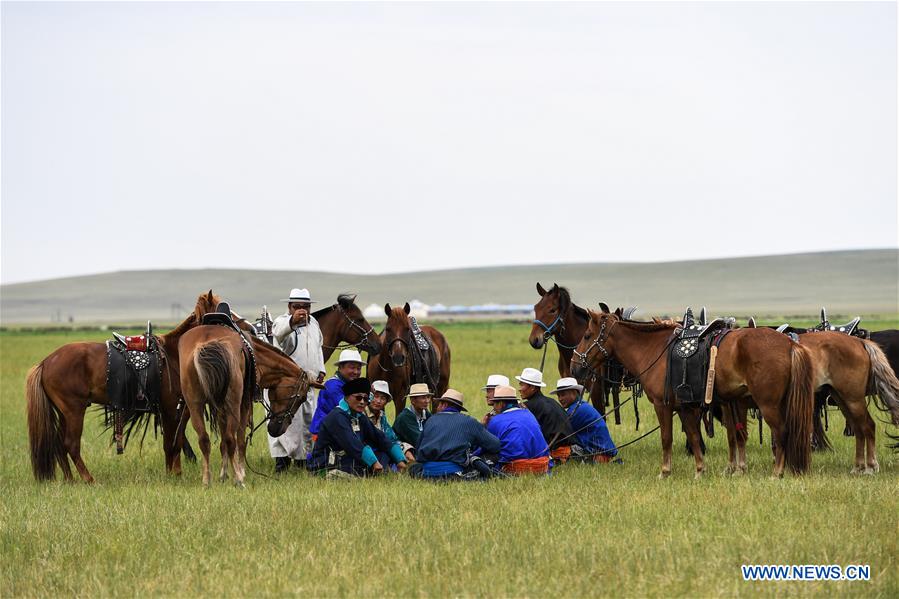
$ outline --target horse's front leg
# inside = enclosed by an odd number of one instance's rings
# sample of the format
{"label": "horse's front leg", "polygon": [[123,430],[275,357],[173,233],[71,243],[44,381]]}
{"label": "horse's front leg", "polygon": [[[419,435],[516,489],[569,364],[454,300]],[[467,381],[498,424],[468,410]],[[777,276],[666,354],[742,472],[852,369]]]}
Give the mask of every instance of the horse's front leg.
{"label": "horse's front leg", "polygon": [[689,442],[691,446],[695,465],[695,470],[694,479],[700,479],[704,471],[704,459],[701,444],[699,428],[701,416],[700,411],[694,408],[685,409],[681,408],[680,417],[684,426]]}
{"label": "horse's front leg", "polygon": [[[80,455],[80,447],[84,421],[86,406],[80,403],[72,409],[67,409],[62,412],[63,418],[63,442],[66,450],[84,482],[89,483],[93,483],[94,479],[88,470]],[[70,472],[67,476],[71,477]]]}
{"label": "horse's front leg", "polygon": [[665,478],[671,475],[673,431],[673,413],[670,406],[662,405],[654,403],[654,407],[656,411],[660,426],[660,432],[662,448],[662,463],[659,478]]}

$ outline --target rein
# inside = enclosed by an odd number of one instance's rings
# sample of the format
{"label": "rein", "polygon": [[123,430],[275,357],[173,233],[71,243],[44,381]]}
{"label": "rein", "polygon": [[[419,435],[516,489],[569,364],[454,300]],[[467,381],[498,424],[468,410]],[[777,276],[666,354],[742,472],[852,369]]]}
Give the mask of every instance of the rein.
{"label": "rein", "polygon": [[357,347],[366,342],[368,338],[368,336],[374,332],[373,327],[369,324],[368,331],[364,328],[355,320],[351,318],[339,304],[333,304],[332,310],[336,309],[350,325],[351,329],[355,329],[359,331],[361,335],[361,339],[356,343],[339,343],[334,346],[330,346],[323,343],[322,347],[326,349],[335,350],[339,350]]}

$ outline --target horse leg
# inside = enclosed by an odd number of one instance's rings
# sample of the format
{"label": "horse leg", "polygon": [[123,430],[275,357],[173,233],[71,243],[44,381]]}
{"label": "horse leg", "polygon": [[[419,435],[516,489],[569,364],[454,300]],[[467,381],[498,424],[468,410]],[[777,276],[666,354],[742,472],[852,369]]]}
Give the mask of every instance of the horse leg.
{"label": "horse leg", "polygon": [[873,474],[879,472],[879,464],[876,457],[875,448],[875,422],[866,409],[865,420],[865,425],[864,429],[866,441],[867,465],[866,473]]}
{"label": "horse leg", "polygon": [[845,418],[846,426],[851,428],[855,433],[855,456],[854,467],[850,470],[851,474],[864,474],[867,468],[865,455],[867,446],[866,435],[862,429],[865,423],[866,418],[870,417],[867,411],[867,407],[863,396],[861,399],[850,397],[846,397],[842,396],[836,397],[838,406]]}
{"label": "horse leg", "polygon": [[[64,421],[63,442],[66,450],[84,482],[89,483],[93,483],[94,479],[88,470],[80,455],[80,446],[86,408],[86,405],[80,404],[63,411]],[[71,472],[66,472],[67,468],[63,468],[67,480],[71,479]]]}
{"label": "horse leg", "polygon": [[210,469],[210,459],[211,445],[210,438],[206,430],[202,409],[192,409],[190,413],[190,419],[198,438],[198,445],[202,454],[202,480],[205,487],[209,486],[211,476]]}
{"label": "horse leg", "polygon": [[688,410],[681,410],[680,415],[685,433],[691,446],[695,464],[695,468],[694,479],[700,479],[704,470],[704,463],[703,452],[701,447],[699,425],[701,416],[699,411],[692,408]]}
{"label": "horse leg", "polygon": [[746,446],[749,436],[749,432],[747,427],[748,421],[748,409],[745,407],[738,407],[739,413],[738,415],[739,421],[742,425],[742,430],[736,431],[736,439],[738,456],[737,471],[734,473],[740,475],[747,473],[746,454]]}
{"label": "horse leg", "polygon": [[659,478],[665,478],[670,476],[672,468],[673,413],[670,407],[653,403],[660,425],[660,433],[662,448],[662,463]]}
{"label": "horse leg", "polygon": [[616,426],[621,424],[620,407],[620,393],[621,387],[615,386],[612,390],[612,394],[614,410],[614,418]]}
{"label": "horse leg", "polygon": [[183,438],[183,435],[179,435],[178,426],[177,409],[174,413],[162,406],[161,414],[163,438],[163,442],[167,473],[180,476],[182,472],[180,460],[181,446],[179,442],[179,437]]}
{"label": "horse leg", "polygon": [[736,452],[737,443],[736,440],[736,432],[735,427],[736,423],[733,422],[730,413],[729,406],[725,405],[722,411],[722,420],[726,431],[728,444],[728,465],[724,471],[725,476],[737,473]]}
{"label": "horse leg", "polygon": [[779,407],[779,401],[765,402],[760,400],[760,398],[756,398],[756,401],[763,418],[768,425],[771,431],[772,443],[772,449],[774,456],[774,467],[772,476],[776,478],[782,478],[785,466],[785,461],[784,440],[782,436],[783,429]]}

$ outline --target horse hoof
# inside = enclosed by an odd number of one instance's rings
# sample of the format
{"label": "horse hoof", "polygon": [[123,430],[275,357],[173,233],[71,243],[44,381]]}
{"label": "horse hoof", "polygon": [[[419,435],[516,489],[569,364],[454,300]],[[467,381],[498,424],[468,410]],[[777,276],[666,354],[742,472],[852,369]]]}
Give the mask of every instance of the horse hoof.
{"label": "horse hoof", "polygon": [[669,477],[671,473],[663,471],[658,476],[659,479],[665,479]]}
{"label": "horse hoof", "polygon": [[851,469],[850,472],[851,475],[857,475],[862,474],[865,472],[865,468],[863,467],[856,466]]}
{"label": "horse hoof", "polygon": [[243,481],[235,481],[234,486],[235,484],[235,487],[242,490],[246,488],[246,487]]}
{"label": "horse hoof", "polygon": [[732,475],[736,473],[736,468],[735,468],[731,466],[727,466],[723,471],[724,476],[731,475]]}
{"label": "horse hoof", "polygon": [[694,473],[694,480],[701,480],[702,478],[702,471],[698,471]]}

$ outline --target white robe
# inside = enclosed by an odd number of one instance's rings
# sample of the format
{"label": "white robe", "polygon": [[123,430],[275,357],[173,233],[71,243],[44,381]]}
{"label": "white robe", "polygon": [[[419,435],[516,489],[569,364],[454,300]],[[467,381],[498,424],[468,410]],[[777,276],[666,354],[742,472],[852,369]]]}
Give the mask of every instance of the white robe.
{"label": "white robe", "polygon": [[[322,348],[323,338],[319,325],[310,313],[308,325],[302,327],[290,328],[290,314],[284,314],[275,319],[272,326],[273,337],[276,345],[290,355],[298,366],[314,375],[325,370]],[[317,403],[317,389],[309,388],[306,401],[299,408],[286,432],[280,437],[268,437],[271,457],[289,457],[293,459],[306,459],[306,454],[312,450],[312,441],[309,429]]]}

